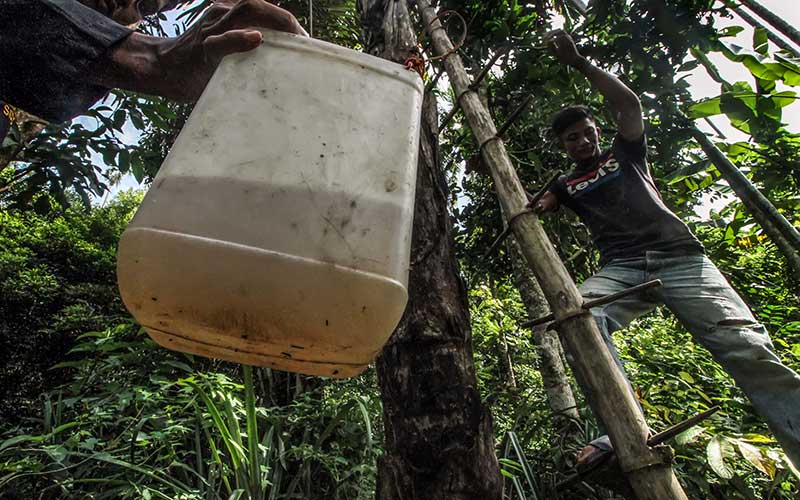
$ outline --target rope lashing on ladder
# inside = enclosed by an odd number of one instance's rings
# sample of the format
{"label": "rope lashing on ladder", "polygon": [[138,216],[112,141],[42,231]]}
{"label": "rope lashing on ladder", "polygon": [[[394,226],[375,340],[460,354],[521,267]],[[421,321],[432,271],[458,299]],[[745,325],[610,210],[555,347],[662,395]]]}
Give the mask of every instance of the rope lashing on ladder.
{"label": "rope lashing on ladder", "polygon": [[497,52],[489,61],[475,78],[468,88],[461,92],[456,98],[454,105],[442,121],[440,127],[440,131],[445,129],[450,120],[452,119],[461,107],[461,98],[469,91],[477,91],[481,82],[488,74],[491,69],[496,64],[497,60],[509,51],[511,47],[505,47]]}
{"label": "rope lashing on ladder", "polygon": [[[484,259],[490,256],[503,240],[504,241],[512,231],[512,223],[520,216],[527,213],[533,213],[534,209],[526,209],[510,217],[505,228],[502,233],[498,236],[484,255]],[[557,181],[562,174],[560,170],[555,173],[539,191],[531,197],[528,203],[529,206],[535,206]],[[498,138],[499,137],[495,136],[489,139]],[[483,143],[488,143],[488,140]]]}
{"label": "rope lashing on ladder", "polygon": [[581,308],[576,311],[569,312],[560,318],[556,318],[552,313],[546,316],[522,323],[520,326],[524,328],[529,328],[550,322],[549,329],[555,328],[561,323],[567,320],[585,313],[589,313],[590,309],[611,303],[621,299],[647,290],[652,288],[659,287],[663,284],[661,280],[655,279],[620,291],[609,295],[586,301],[582,304]]}
{"label": "rope lashing on ladder", "polygon": [[[426,65],[437,60],[442,59],[459,50],[465,43],[468,31],[468,25],[466,20],[457,11],[451,10],[446,10],[441,12],[433,19],[422,33],[417,39],[417,49],[416,53],[410,54],[404,61],[403,66],[408,70],[417,72],[424,81],[426,72]],[[422,37],[433,22],[452,15],[456,16],[461,22],[463,29],[460,39],[448,52],[426,59],[423,53],[422,46]]]}

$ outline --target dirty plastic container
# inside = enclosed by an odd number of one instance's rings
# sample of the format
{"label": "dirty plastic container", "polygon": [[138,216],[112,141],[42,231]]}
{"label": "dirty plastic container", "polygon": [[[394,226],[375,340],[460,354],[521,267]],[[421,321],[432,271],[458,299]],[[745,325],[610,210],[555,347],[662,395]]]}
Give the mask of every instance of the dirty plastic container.
{"label": "dirty plastic container", "polygon": [[216,71],[121,240],[118,253],[118,281],[124,303],[157,343],[169,348],[209,357],[315,375],[346,377],[360,373],[375,358],[398,323],[407,302],[407,286],[422,89],[420,76],[393,63],[321,41],[265,30],[264,44],[253,52],[228,56]]}

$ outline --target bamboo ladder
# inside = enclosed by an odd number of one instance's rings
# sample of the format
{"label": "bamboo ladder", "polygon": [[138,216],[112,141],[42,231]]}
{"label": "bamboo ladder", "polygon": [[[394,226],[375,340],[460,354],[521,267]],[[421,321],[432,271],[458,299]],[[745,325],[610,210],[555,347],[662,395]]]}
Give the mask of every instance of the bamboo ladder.
{"label": "bamboo ladder", "polygon": [[460,106],[480,147],[482,158],[490,170],[501,206],[509,225],[541,287],[553,313],[561,337],[592,392],[604,396],[598,398],[596,411],[606,424],[621,468],[634,492],[640,500],[688,499],[671,469],[671,450],[664,446],[650,447],[647,443],[648,429],[643,416],[620,371],[614,363],[588,310],[583,308],[582,297],[540,224],[536,215],[526,209],[527,198],[491,116],[474,90],[462,62],[429,0],[417,0],[418,7],[436,52],[442,60],[457,98],[456,106]]}

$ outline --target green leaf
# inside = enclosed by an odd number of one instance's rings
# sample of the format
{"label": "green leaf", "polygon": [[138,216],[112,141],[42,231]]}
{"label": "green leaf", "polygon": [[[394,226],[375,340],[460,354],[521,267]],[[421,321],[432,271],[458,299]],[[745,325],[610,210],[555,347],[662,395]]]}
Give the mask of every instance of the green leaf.
{"label": "green leaf", "polygon": [[119,169],[123,174],[128,172],[131,167],[131,153],[127,150],[124,149],[119,152],[117,165]]}
{"label": "green leaf", "polygon": [[[242,466],[242,461],[245,454],[241,446],[240,441],[235,440],[230,428],[226,424],[222,413],[214,402],[200,386],[189,378],[179,381],[179,385],[186,385],[192,388],[200,397],[204,403],[216,427],[233,463],[235,469],[239,470]],[[230,422],[235,433],[238,432],[238,423],[234,420]]]}
{"label": "green leaf", "polygon": [[85,366],[89,363],[87,360],[79,360],[77,361],[66,361],[58,363],[49,368],[49,370],[52,370],[66,368],[79,368]]}
{"label": "green leaf", "polygon": [[164,364],[190,373],[194,373],[194,369],[187,364],[179,361],[167,360],[162,363]]}
{"label": "green leaf", "polygon": [[113,114],[113,128],[121,132],[126,120],[126,114],[124,110],[120,109]]}
{"label": "green leaf", "polygon": [[170,477],[157,470],[150,470],[145,468],[113,457],[107,453],[96,453],[90,457],[95,460],[112,464],[138,472],[160,482],[181,493],[187,493],[191,491],[191,487],[175,478]]}
{"label": "green leaf", "polygon": [[769,41],[767,35],[767,31],[761,27],[757,27],[754,31],[753,40],[753,44],[754,50],[758,53],[766,56],[768,53]]}
{"label": "green leaf", "polygon": [[509,478],[515,478],[516,476],[512,473],[505,469],[501,469],[500,471],[501,475],[502,475]]}
{"label": "green leaf", "polygon": [[143,131],[145,130],[145,126],[142,114],[138,109],[133,109],[130,113],[130,118],[132,123],[136,129]]}
{"label": "green leaf", "polygon": [[677,68],[676,72],[681,72],[692,71],[698,67],[700,63],[699,61],[695,59],[696,60],[691,60],[684,63],[682,65]]}
{"label": "green leaf", "polygon": [[682,167],[674,171],[665,177],[665,179],[670,186],[686,178],[707,170],[711,165],[710,160],[705,159]]}
{"label": "green leaf", "polygon": [[709,465],[718,476],[724,479],[730,479],[734,476],[733,472],[728,465],[724,462],[724,458],[730,455],[730,444],[723,438],[719,436],[714,436],[708,443],[706,451]]}
{"label": "green leaf", "polygon": [[107,165],[114,165],[114,159],[117,153],[117,149],[113,147],[105,147],[107,148],[100,150],[103,161]]}
{"label": "green leaf", "polygon": [[8,439],[4,441],[0,445],[0,452],[16,444],[24,442],[40,442],[44,440],[46,436],[37,436],[23,435],[19,435]]}
{"label": "green leaf", "polygon": [[765,435],[752,433],[748,433],[743,436],[744,440],[748,442],[754,443],[769,444],[774,444],[775,440]]}
{"label": "green leaf", "polygon": [[721,101],[721,97],[715,97],[700,101],[691,105],[688,110],[688,116],[693,119],[701,118],[718,115],[722,113],[720,105]]}
{"label": "green leaf", "polygon": [[684,371],[678,371],[678,376],[683,380],[690,384],[694,384],[695,383],[695,379],[688,373]]}
{"label": "green leaf", "polygon": [[723,28],[718,31],[718,35],[721,37],[733,37],[745,30],[744,26],[735,25],[733,26],[728,26]]}
{"label": "green leaf", "polygon": [[769,98],[777,107],[782,108],[787,106],[795,102],[797,102],[798,98],[796,93],[792,91],[784,91],[776,93],[770,95]]}
{"label": "green leaf", "polygon": [[249,476],[250,498],[262,498],[260,475],[260,455],[257,422],[256,411],[256,404],[253,381],[252,370],[252,366],[243,365],[245,393],[246,423],[247,434],[249,470],[250,478]]}
{"label": "green leaf", "polygon": [[736,444],[741,454],[748,462],[771,478],[774,476],[774,470],[772,474],[765,464],[765,460],[759,449],[752,445],[737,439]]}
{"label": "green leaf", "polygon": [[[534,492],[538,489],[537,481],[537,477],[528,463],[521,445],[516,435],[513,431],[509,431],[508,434],[509,440],[513,447],[518,459],[527,482],[532,492]],[[537,500],[537,496],[534,494],[532,499]]]}
{"label": "green leaf", "polygon": [[143,181],[145,173],[144,166],[141,158],[137,154],[133,159],[131,163],[131,172],[136,180],[140,183]]}
{"label": "green leaf", "polygon": [[776,54],[776,59],[780,65],[784,70],[783,75],[783,79],[784,83],[790,86],[796,86],[800,85],[800,66],[789,59]]}
{"label": "green leaf", "polygon": [[720,51],[730,60],[741,63],[756,77],[765,80],[782,80],[788,85],[794,86],[800,84],[800,64],[795,60],[776,54],[774,60],[761,53],[743,48],[737,45],[720,42],[719,45]]}
{"label": "green leaf", "polygon": [[373,438],[371,424],[368,411],[365,405],[365,402],[361,399],[356,399],[356,402],[361,413],[365,424],[367,439],[367,445],[370,449],[373,444]]}
{"label": "green leaf", "polygon": [[70,422],[58,426],[52,431],[51,435],[55,435],[60,433],[66,430],[77,426],[80,425],[80,422]]}

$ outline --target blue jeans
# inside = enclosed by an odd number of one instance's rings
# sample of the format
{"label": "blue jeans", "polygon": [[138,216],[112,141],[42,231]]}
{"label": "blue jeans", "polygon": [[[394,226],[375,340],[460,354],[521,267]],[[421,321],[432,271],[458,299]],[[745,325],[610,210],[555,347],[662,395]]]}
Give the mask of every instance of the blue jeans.
{"label": "blue jeans", "polygon": [[[698,343],[705,347],[745,393],[757,411],[765,420],[787,455],[796,466],[800,466],[800,376],[782,363],[776,355],[765,327],[757,321],[750,310],[711,261],[705,255],[668,253],[650,251],[643,257],[616,259],[607,264],[602,270],[584,282],[580,288],[583,297],[589,299],[607,295],[650,280],[659,279],[663,282],[662,286],[591,310],[614,360],[625,374],[609,333],[625,327],[633,320],[653,310],[661,303],[665,304]],[[586,386],[576,370],[576,376],[591,404],[593,396],[586,391]]]}

